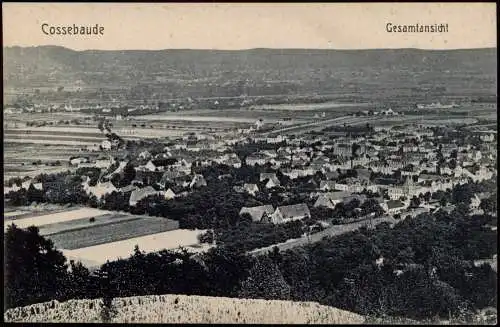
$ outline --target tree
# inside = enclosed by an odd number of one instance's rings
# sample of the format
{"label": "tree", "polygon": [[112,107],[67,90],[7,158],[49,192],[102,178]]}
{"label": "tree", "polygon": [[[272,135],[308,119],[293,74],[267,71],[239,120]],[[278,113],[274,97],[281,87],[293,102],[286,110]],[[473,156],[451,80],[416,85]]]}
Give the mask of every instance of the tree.
{"label": "tree", "polygon": [[480,205],[480,209],[481,209],[486,213],[495,213],[497,210],[497,198],[494,196],[492,196],[492,197],[484,199],[481,200]]}
{"label": "tree", "polygon": [[21,306],[57,299],[64,298],[66,291],[66,286],[70,276],[67,270],[66,259],[60,251],[56,250],[52,242],[39,235],[38,228],[34,226],[30,227],[26,230],[20,229],[12,223],[7,229],[5,236],[5,305],[6,308]]}
{"label": "tree", "polygon": [[410,201],[410,207],[413,208],[418,208],[420,206],[421,202],[419,198],[415,196],[414,195]]}
{"label": "tree", "polygon": [[373,198],[369,198],[371,199],[367,199],[361,206],[364,215],[368,214],[373,213],[378,216],[382,214],[384,211],[380,206],[377,200]]}
{"label": "tree", "polygon": [[291,290],[290,286],[286,282],[277,265],[267,256],[263,256],[256,259],[254,266],[250,270],[247,277],[240,285],[240,289],[238,293],[238,297],[243,298],[248,298],[272,300],[287,300],[290,298]]}

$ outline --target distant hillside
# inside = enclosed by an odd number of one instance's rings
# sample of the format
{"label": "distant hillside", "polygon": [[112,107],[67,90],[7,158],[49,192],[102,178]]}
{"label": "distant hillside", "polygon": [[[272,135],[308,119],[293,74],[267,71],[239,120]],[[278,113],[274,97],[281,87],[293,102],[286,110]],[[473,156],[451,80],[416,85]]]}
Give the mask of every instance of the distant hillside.
{"label": "distant hillside", "polygon": [[279,94],[348,92],[371,95],[377,90],[390,96],[391,92],[419,88],[445,87],[448,93],[463,93],[496,94],[496,48],[486,49],[435,51],[410,49],[386,50],[320,50],[292,49],[288,50],[260,49],[233,51],[197,50],[169,50],[149,51],[137,50],[115,51],[76,51],[56,46],[34,47],[4,47],[4,86],[8,89],[51,88],[61,86],[68,88],[78,86],[81,90],[120,89],[150,97],[194,97]]}
{"label": "distant hillside", "polygon": [[[197,296],[175,295],[161,295],[159,296],[145,296],[114,299],[113,304],[117,310],[117,314],[111,322],[122,323],[242,323],[265,324],[273,323],[294,324],[361,324],[366,320],[360,315],[311,302],[271,301]],[[4,315],[5,322],[68,322],[91,323],[101,322],[99,314],[101,299],[94,300],[72,300],[60,303],[55,301],[7,310]]]}

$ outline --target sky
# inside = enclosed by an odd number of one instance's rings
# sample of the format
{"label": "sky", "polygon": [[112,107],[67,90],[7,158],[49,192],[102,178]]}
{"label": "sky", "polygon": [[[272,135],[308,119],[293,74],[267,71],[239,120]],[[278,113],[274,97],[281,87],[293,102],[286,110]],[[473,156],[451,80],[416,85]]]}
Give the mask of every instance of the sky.
{"label": "sky", "polygon": [[[169,49],[224,49],[231,50],[257,48],[363,49],[386,48],[452,49],[496,47],[496,3],[323,3],[258,4],[242,3],[236,4],[192,3],[154,3],[150,4],[138,3],[2,3],[4,46],[23,46],[58,45],[77,50],[99,49],[108,50],[142,49],[146,50]],[[44,22],[52,26],[83,25],[98,25],[104,27],[103,36],[49,36],[42,33],[41,26]],[[448,33],[424,34],[387,33],[386,23],[401,24],[448,24]]]}

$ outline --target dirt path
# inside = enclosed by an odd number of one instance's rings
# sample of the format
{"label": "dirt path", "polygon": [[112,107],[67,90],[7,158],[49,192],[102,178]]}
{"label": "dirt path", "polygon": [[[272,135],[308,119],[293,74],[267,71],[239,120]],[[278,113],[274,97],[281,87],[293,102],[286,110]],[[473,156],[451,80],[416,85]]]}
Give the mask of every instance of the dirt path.
{"label": "dirt path", "polygon": [[[283,243],[276,244],[266,247],[249,251],[250,254],[257,255],[261,255],[266,253],[272,250],[276,245],[280,251],[283,251],[291,249],[295,247],[302,246],[320,241],[325,237],[329,237],[336,236],[354,231],[364,226],[369,226],[370,220],[364,220],[348,224],[340,225],[336,225],[328,228],[320,232],[310,235],[307,237],[302,237],[298,239],[293,239]],[[383,217],[372,219],[373,226],[377,225],[384,222],[395,223],[398,221],[390,216],[383,216]]]}

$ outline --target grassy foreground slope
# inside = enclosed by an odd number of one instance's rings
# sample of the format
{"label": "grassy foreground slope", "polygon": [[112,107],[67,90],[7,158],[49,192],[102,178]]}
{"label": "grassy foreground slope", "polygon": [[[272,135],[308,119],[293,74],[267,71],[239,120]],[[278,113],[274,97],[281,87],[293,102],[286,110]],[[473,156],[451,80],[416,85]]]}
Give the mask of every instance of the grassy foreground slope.
{"label": "grassy foreground slope", "polygon": [[[359,324],[365,321],[364,317],[350,312],[322,305],[312,302],[300,302],[251,299],[177,295],[158,295],[122,298],[113,299],[113,306],[117,312],[112,321],[118,323],[242,323],[262,324],[266,323],[303,324]],[[99,312],[100,314],[101,298],[92,300],[72,300],[65,302],[54,301],[6,310],[4,314],[5,321],[10,322],[78,322],[84,323],[101,322]]]}

